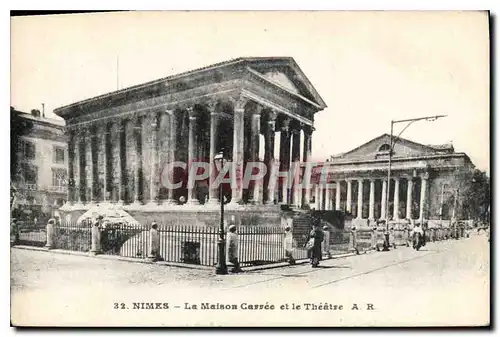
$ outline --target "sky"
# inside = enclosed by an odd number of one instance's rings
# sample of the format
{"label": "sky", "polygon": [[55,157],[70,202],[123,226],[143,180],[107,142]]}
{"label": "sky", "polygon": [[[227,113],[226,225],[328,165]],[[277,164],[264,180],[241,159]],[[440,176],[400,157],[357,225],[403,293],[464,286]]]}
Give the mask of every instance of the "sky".
{"label": "sky", "polygon": [[[489,49],[488,16],[485,12],[347,12],[145,12],[56,15],[33,17],[16,17],[11,19],[11,105],[22,111],[39,110],[44,102],[47,117],[56,117],[51,110],[77,101],[178,73],[234,58],[246,56],[292,56],[329,107],[315,115],[315,131],[313,135],[313,158],[322,158],[348,151],[384,133],[389,133],[391,120],[443,114],[448,116],[433,122],[421,121],[412,125],[400,136],[424,144],[452,143],[456,151],[467,153],[478,169],[490,171]],[[400,124],[395,127],[396,135],[405,126]]]}

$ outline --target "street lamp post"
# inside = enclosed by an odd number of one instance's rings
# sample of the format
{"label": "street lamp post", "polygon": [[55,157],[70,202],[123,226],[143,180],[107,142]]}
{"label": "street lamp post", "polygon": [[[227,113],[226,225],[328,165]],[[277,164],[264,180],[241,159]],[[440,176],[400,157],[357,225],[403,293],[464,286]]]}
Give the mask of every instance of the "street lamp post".
{"label": "street lamp post", "polygon": [[[388,179],[387,183],[386,206],[386,219],[385,238],[384,242],[383,251],[389,251],[389,206],[390,184],[391,175],[392,155],[394,146],[398,139],[405,130],[414,122],[422,120],[433,121],[437,119],[442,117],[446,117],[446,115],[434,115],[436,116],[431,116],[400,120],[391,120],[390,143],[389,155],[388,162]],[[395,140],[393,142],[393,133],[394,125],[399,123],[408,123],[398,135],[397,135]]]}
{"label": "street lamp post", "polygon": [[[219,184],[219,191],[220,207],[221,205],[220,212],[220,218],[219,239],[217,244],[218,250],[218,261],[216,267],[216,274],[220,275],[224,275],[228,273],[226,261],[225,256],[225,248],[224,225],[224,198],[223,193],[222,184]],[[221,170],[222,170],[224,163],[224,152],[223,150],[215,155],[214,160],[214,164],[219,162]]]}

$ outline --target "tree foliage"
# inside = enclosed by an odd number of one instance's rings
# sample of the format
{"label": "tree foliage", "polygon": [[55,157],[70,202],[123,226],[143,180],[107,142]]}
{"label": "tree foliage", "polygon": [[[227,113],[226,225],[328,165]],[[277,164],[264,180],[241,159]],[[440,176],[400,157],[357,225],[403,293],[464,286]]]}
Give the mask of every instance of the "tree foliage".
{"label": "tree foliage", "polygon": [[477,169],[472,170],[465,170],[458,172],[455,177],[456,180],[453,193],[450,197],[450,201],[451,205],[455,205],[455,198],[457,195],[456,206],[457,211],[456,216],[463,219],[471,219],[484,220],[488,219],[490,202],[490,179],[485,172]]}
{"label": "tree foliage", "polygon": [[22,117],[20,112],[11,107],[10,116],[10,173],[11,181],[15,181],[17,176],[20,171],[20,164],[18,161],[18,155],[20,140],[21,136],[27,134],[33,127],[32,121]]}

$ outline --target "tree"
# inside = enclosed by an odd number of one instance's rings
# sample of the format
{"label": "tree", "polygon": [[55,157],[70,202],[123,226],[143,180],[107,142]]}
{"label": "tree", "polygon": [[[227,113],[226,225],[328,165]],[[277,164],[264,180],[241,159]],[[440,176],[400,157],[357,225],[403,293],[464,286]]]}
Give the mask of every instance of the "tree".
{"label": "tree", "polygon": [[[472,170],[465,170],[458,172],[455,176],[456,182],[449,200],[451,205],[456,205],[456,210],[455,214],[457,218],[468,219],[487,220],[488,216],[490,201],[490,179],[485,172],[477,169]],[[457,200],[454,199],[458,196]]]}
{"label": "tree", "polygon": [[10,173],[11,181],[16,181],[20,172],[20,165],[18,155],[19,147],[21,136],[26,134],[33,128],[33,124],[31,120],[22,117],[20,112],[11,107],[10,114],[10,160],[11,164],[10,169]]}

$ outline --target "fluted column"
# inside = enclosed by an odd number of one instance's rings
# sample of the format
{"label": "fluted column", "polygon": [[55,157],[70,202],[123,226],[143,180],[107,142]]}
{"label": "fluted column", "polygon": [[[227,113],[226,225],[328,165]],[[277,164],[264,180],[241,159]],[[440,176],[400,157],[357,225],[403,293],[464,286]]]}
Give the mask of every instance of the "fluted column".
{"label": "fluted column", "polygon": [[[262,107],[258,104],[252,112],[251,119],[251,128],[250,151],[250,160],[255,163],[259,161],[260,137],[260,124]],[[259,181],[253,181],[253,188],[250,201],[253,204],[261,204],[261,200],[259,199],[261,182]]]}
{"label": "fluted column", "polygon": [[[175,151],[177,144],[176,134],[177,126],[175,112],[174,110],[165,110],[168,122],[167,123],[167,144],[168,148],[167,153],[167,160],[170,164],[176,162]],[[174,198],[175,188],[167,188],[167,195],[168,193],[166,204],[177,204]],[[173,167],[168,167],[168,177],[173,184],[174,174]]]}
{"label": "fluted column", "polygon": [[[197,155],[198,143],[197,145],[198,121],[197,114],[193,106],[188,108],[189,118],[189,134],[188,157],[188,167],[191,167]],[[196,181],[192,180],[194,178],[190,173],[188,176],[188,193],[187,204],[199,204],[199,200],[197,198],[197,194]]]}
{"label": "fluted column", "polygon": [[[289,127],[290,120],[287,116],[283,120],[283,125],[280,134],[280,172],[289,172],[290,165],[290,131]],[[281,201],[284,205],[289,203],[287,184],[288,186],[288,180],[283,179],[283,182],[281,187],[282,195]]]}
{"label": "fluted column", "polygon": [[118,183],[118,203],[123,205],[125,198],[124,194],[125,190],[125,184],[124,180],[125,177],[123,168],[124,166],[123,147],[124,144],[125,130],[124,120],[116,122],[118,123],[117,146],[117,155],[118,163],[117,161]]}
{"label": "fluted column", "polygon": [[88,204],[92,203],[93,199],[94,183],[93,179],[92,150],[92,142],[93,134],[90,128],[86,129],[85,142],[85,163],[86,185],[86,191],[85,195],[86,203]]}
{"label": "fluted column", "polygon": [[90,173],[92,178],[91,187],[91,202],[96,203],[99,199],[98,193],[99,189],[98,154],[97,147],[98,139],[97,132],[97,128],[91,128],[91,141],[89,145],[90,149],[91,158],[90,165]]}
{"label": "fluted column", "polygon": [[320,210],[320,186],[321,185],[317,184],[315,186],[315,208],[316,210]]}
{"label": "fluted column", "polygon": [[244,158],[244,113],[247,100],[242,97],[238,97],[233,101],[234,107],[233,152],[232,173],[232,191],[231,204],[239,204],[242,202],[243,194],[243,180]]}
{"label": "fluted column", "polygon": [[68,150],[68,195],[67,199],[68,205],[73,205],[75,200],[74,191],[74,187],[75,183],[74,178],[74,166],[75,158],[74,160],[75,148],[75,135],[74,131],[69,131]]}
{"label": "fluted column", "polygon": [[372,220],[376,217],[374,215],[375,197],[375,181],[374,179],[370,179],[370,186],[369,205],[369,219],[373,219]]}
{"label": "fluted column", "polygon": [[134,125],[133,130],[133,136],[134,138],[133,145],[135,161],[134,166],[134,191],[133,202],[136,206],[141,204],[140,198],[141,186],[142,155],[142,116],[137,116],[133,121]]}
{"label": "fluted column", "polygon": [[99,128],[99,132],[97,146],[97,150],[98,154],[97,158],[98,174],[99,189],[98,190],[98,200],[105,202],[107,201],[106,192],[107,183],[106,179],[107,173],[107,164],[106,160],[107,156],[106,146],[107,132],[108,134],[107,124],[103,123]]}
{"label": "fluted column", "polygon": [[411,177],[406,181],[408,181],[407,188],[407,194],[406,213],[406,217],[407,219],[411,219],[412,217],[412,205],[413,185],[413,181]]}
{"label": "fluted column", "polygon": [[425,210],[426,206],[427,181],[429,176],[426,172],[421,178],[421,184],[420,203],[420,214],[419,219],[421,222],[424,221]]}
{"label": "fluted column", "polygon": [[158,200],[159,191],[157,181],[158,180],[157,165],[158,159],[157,161],[158,153],[157,147],[158,119],[158,115],[154,114],[151,121],[151,137],[150,141],[151,157],[151,162],[150,171],[151,169],[150,178],[150,187],[149,189],[150,193],[148,205],[154,206],[158,205],[157,198]]}
{"label": "fluted column", "polygon": [[347,212],[352,213],[352,180],[350,179],[348,179],[346,180],[347,184],[346,209]]}
{"label": "fluted column", "polygon": [[358,187],[357,206],[357,217],[358,219],[362,219],[363,201],[363,181],[362,179],[358,179]]}
{"label": "fluted column", "polygon": [[300,171],[298,166],[300,165],[300,125],[292,130],[292,152],[291,161],[293,162],[294,168],[293,177],[291,177],[292,181],[292,187],[291,192],[292,196],[291,200],[296,207],[300,207],[301,202],[300,201],[300,191],[297,187],[298,183],[295,177],[299,175]]}
{"label": "fluted column", "polygon": [[387,191],[387,180],[384,179],[382,182],[382,187],[381,206],[381,219],[386,219],[386,211],[387,203],[386,205]]}
{"label": "fluted column", "polygon": [[341,186],[340,181],[337,181],[336,184],[336,195],[335,206],[335,210],[340,211],[341,209]]}
{"label": "fluted column", "polygon": [[332,189],[327,186],[326,185],[325,192],[325,210],[332,210],[332,198],[331,193]]}
{"label": "fluted column", "polygon": [[[304,133],[303,150],[303,161],[307,168],[307,163],[311,161],[312,144],[311,143],[313,128],[306,125],[303,129]],[[310,190],[309,186],[303,186],[302,191],[302,201],[303,199],[302,205],[309,208],[310,202]],[[304,172],[309,175],[304,181],[308,181],[310,186],[311,182],[311,178],[312,174],[305,169]]]}
{"label": "fluted column", "polygon": [[319,199],[318,197],[319,205],[318,210],[323,210],[325,209],[324,196],[325,192],[324,191],[324,187],[321,183],[319,186],[318,184],[319,194]]}
{"label": "fluted column", "polygon": [[217,105],[217,101],[211,101],[206,106],[210,114],[210,148],[209,161],[210,165],[209,188],[209,197],[208,204],[217,204],[219,199],[218,196],[218,186],[215,186],[215,180],[217,176],[216,168],[214,160],[216,154],[220,149],[218,138],[219,134],[220,114],[216,109]]}
{"label": "fluted column", "polygon": [[75,131],[75,152],[74,156],[75,158],[74,163],[75,189],[75,201],[78,206],[82,204],[82,175],[81,144],[81,132]]}
{"label": "fluted column", "polygon": [[395,177],[394,180],[395,184],[394,187],[394,193],[393,206],[394,204],[393,211],[393,219],[395,220],[399,219],[399,178]]}
{"label": "fluted column", "polygon": [[276,111],[270,110],[267,115],[266,127],[265,134],[265,154],[264,159],[267,169],[267,171],[265,179],[266,193],[264,193],[265,199],[265,204],[274,204],[274,199],[275,189],[274,191],[275,182],[270,182],[271,173],[274,163],[275,132],[275,123],[277,115]]}

